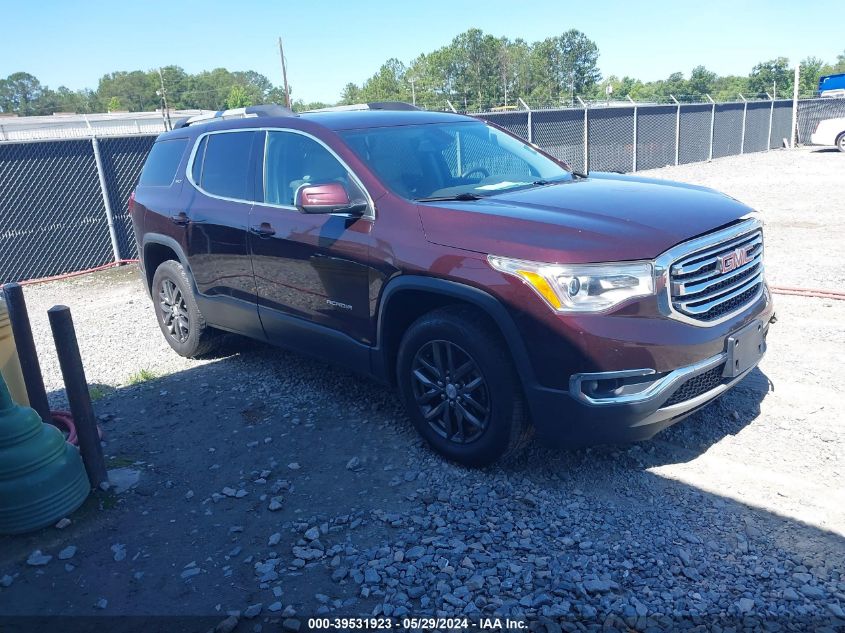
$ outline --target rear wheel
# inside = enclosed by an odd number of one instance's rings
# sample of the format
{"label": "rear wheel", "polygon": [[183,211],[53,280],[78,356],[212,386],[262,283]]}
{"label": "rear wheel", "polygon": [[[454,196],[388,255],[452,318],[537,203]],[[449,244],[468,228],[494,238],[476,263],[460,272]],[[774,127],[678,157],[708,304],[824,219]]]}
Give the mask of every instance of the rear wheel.
{"label": "rear wheel", "polygon": [[836,141],[836,145],[839,151],[841,152],[845,152],[845,131],[838,136],[838,137]]}
{"label": "rear wheel", "polygon": [[182,265],[175,260],[168,260],[159,265],[153,277],[152,292],[158,324],[168,343],[179,355],[186,357],[196,357],[208,355],[216,349],[220,341],[219,332],[208,326],[197,305],[190,281]]}
{"label": "rear wheel", "polygon": [[472,310],[460,307],[447,307],[425,315],[410,326],[401,343],[397,363],[397,376],[408,413],[418,431],[434,449],[450,459],[471,466],[482,466],[518,453],[530,437],[520,385],[507,349],[498,333]]}

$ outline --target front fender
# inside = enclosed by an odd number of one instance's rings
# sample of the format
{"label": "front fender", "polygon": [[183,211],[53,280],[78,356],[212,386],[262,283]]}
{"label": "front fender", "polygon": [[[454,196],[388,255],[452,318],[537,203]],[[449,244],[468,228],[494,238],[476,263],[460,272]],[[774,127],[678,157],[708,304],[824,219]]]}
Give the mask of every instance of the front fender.
{"label": "front fender", "polygon": [[495,297],[481,289],[457,282],[443,279],[413,275],[401,275],[389,281],[382,290],[378,312],[376,345],[372,350],[372,361],[373,373],[381,377],[387,377],[391,371],[389,353],[385,341],[385,315],[389,314],[390,303],[402,291],[413,290],[451,298],[473,305],[488,315],[496,324],[509,348],[515,367],[524,387],[535,384],[536,380],[522,336],[505,306]]}

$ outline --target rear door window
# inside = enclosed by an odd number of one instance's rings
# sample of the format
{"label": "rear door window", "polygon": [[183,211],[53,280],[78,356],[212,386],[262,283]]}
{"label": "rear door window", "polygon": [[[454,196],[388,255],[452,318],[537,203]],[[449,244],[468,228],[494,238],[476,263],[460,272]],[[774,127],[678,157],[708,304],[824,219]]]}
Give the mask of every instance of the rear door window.
{"label": "rear door window", "polygon": [[139,184],[143,186],[170,186],[174,180],[180,163],[189,139],[171,139],[157,142],[153,145],[139,179]]}
{"label": "rear door window", "polygon": [[[202,159],[200,187],[210,194],[227,198],[249,201],[253,201],[253,180],[250,173],[250,160],[253,143],[257,134],[253,131],[215,133],[207,136],[204,155]],[[192,177],[196,177],[196,163],[192,171]]]}

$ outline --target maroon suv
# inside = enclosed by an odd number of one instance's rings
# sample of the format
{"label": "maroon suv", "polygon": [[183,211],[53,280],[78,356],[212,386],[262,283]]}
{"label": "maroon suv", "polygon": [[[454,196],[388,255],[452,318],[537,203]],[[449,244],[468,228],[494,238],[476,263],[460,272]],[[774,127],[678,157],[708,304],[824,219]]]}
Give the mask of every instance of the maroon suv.
{"label": "maroon suv", "polygon": [[763,355],[773,305],[764,279],[762,224],[753,210],[720,193],[700,187],[614,174],[580,174],[527,142],[473,117],[421,111],[404,104],[374,104],[298,115],[275,106],[249,108],[185,120],[155,141],[130,206],[144,277],[154,301],[159,324],[169,344],[184,357],[212,353],[222,331],[235,332],[340,363],[399,388],[411,419],[425,440],[448,458],[471,465],[487,464],[519,447],[534,429],[542,437],[567,445],[647,439],[727,391],[755,367]]}

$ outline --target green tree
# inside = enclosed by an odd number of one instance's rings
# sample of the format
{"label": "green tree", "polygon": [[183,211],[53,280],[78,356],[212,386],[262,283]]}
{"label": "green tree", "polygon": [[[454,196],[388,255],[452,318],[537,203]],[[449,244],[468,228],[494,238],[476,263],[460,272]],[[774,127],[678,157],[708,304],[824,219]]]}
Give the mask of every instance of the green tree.
{"label": "green tree", "polygon": [[687,83],[687,91],[690,96],[699,97],[699,100],[704,100],[704,96],[712,93],[716,84],[717,76],[714,72],[708,70],[702,65],[694,67]]}
{"label": "green tree", "polygon": [[499,57],[501,42],[491,35],[486,35],[479,29],[473,28],[455,37],[451,44],[450,69],[454,74],[453,85],[459,90],[460,100],[467,109],[480,109],[498,105]]}
{"label": "green tree", "polygon": [[111,112],[121,110],[121,104],[119,98],[113,95],[109,100],[107,107],[108,111]]}
{"label": "green tree", "polygon": [[[836,61],[832,64],[825,65],[821,71],[821,75],[837,74],[841,73],[845,73],[845,50],[842,54],[837,55]],[[817,89],[817,85],[814,89]]]}
{"label": "green tree", "polygon": [[53,105],[52,112],[64,112],[89,113],[95,110],[94,104],[95,98],[94,94],[91,90],[85,89],[73,91],[64,86],[60,86],[55,92],[50,91]]}
{"label": "green tree", "polygon": [[816,57],[810,56],[801,61],[800,65],[799,84],[799,94],[810,96],[817,91],[819,79],[825,66],[824,61]]}
{"label": "green tree", "polygon": [[718,77],[714,83],[712,96],[717,101],[736,101],[740,100],[740,93],[744,96],[750,93],[748,86],[748,78],[743,76],[731,75]]}
{"label": "green tree", "polygon": [[532,55],[540,89],[545,91],[550,98],[557,99],[567,96],[571,99],[576,95],[591,93],[601,78],[597,63],[599,53],[597,45],[580,31],[573,29],[557,37],[549,38],[535,44],[532,48]]}
{"label": "green tree", "polygon": [[791,95],[794,74],[789,67],[789,58],[779,57],[772,60],[761,62],[754,66],[749,77],[749,89],[756,97],[766,93],[775,96]]}
{"label": "green tree", "polygon": [[360,96],[365,102],[384,101],[410,101],[410,88],[405,81],[405,65],[397,59],[391,58],[381,66],[379,70],[363,84]]}
{"label": "green tree", "polygon": [[361,96],[362,92],[360,87],[356,84],[351,82],[345,85],[342,91],[340,102],[345,105],[349,105],[356,104],[361,102]]}
{"label": "green tree", "polygon": [[310,111],[317,110],[323,108],[329,107],[333,104],[317,101],[311,102],[305,102],[300,99],[292,102],[292,110],[296,112]]}
{"label": "green tree", "polygon": [[23,116],[37,114],[41,114],[38,110],[38,102],[43,94],[43,88],[39,80],[34,76],[25,72],[16,72],[8,76],[0,85],[0,111],[7,112],[15,112]]}
{"label": "green tree", "polygon": [[518,37],[515,41],[505,43],[507,48],[510,67],[511,90],[512,90],[514,97],[521,97],[524,99],[535,89],[537,80],[532,64],[531,55],[531,45]]}
{"label": "green tree", "polygon": [[226,99],[226,108],[231,109],[244,107],[252,105],[252,101],[247,91],[243,86],[236,85],[232,86]]}
{"label": "green tree", "polygon": [[282,106],[285,106],[286,102],[286,99],[284,87],[280,86],[273,86],[267,94],[262,103],[275,104]]}
{"label": "green tree", "polygon": [[422,54],[413,60],[406,71],[406,75],[415,79],[415,87],[417,95],[417,103],[433,107],[443,107],[445,99],[457,100],[455,83],[456,77],[455,51],[450,44],[427,54]]}
{"label": "green tree", "polygon": [[[160,89],[158,71],[137,71],[118,71],[105,75],[100,79],[96,93],[98,101],[102,108],[114,97],[118,98],[123,107],[133,111],[151,111],[161,106],[161,98],[156,92]],[[172,102],[170,107],[177,107]]]}

